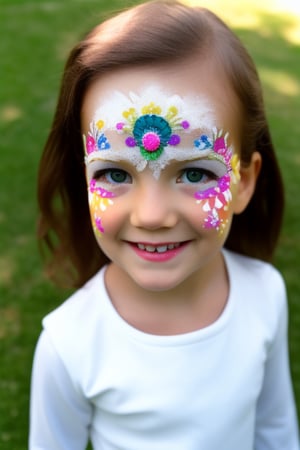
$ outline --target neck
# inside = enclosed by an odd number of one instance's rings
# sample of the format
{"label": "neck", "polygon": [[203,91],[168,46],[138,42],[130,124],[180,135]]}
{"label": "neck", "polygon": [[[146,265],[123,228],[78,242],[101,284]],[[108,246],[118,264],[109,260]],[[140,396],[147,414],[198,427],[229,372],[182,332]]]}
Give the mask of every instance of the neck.
{"label": "neck", "polygon": [[160,291],[153,291],[144,289],[140,286],[120,267],[111,262],[106,272],[105,280],[107,290],[113,305],[121,317],[131,325],[140,330],[151,334],[164,335],[179,334],[194,331],[212,324],[220,316],[227,302],[229,286],[225,265],[222,254],[218,253],[205,268],[194,272],[190,277],[171,289]]}

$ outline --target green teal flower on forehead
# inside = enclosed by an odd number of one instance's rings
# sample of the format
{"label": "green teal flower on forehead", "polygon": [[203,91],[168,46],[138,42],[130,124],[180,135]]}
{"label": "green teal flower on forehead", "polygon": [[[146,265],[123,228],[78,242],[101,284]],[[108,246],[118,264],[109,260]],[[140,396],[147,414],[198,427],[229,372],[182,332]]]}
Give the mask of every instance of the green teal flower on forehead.
{"label": "green teal flower on forehead", "polygon": [[120,122],[116,124],[116,129],[120,132],[130,134],[125,140],[126,147],[139,147],[141,154],[144,159],[153,161],[159,158],[167,145],[174,146],[179,144],[181,140],[179,135],[172,132],[179,129],[186,129],[190,127],[188,121],[182,120],[178,117],[178,109],[174,106],[169,107],[165,116],[161,116],[161,107],[151,102],[150,104],[142,108],[142,115],[139,117],[134,107],[122,113],[127,122]]}
{"label": "green teal flower on forehead", "polygon": [[113,161],[128,161],[139,172],[147,168],[152,172],[154,177],[158,179],[162,170],[172,161],[181,161],[198,159],[200,150],[202,158],[214,150],[207,146],[203,149],[203,142],[199,147],[194,144],[195,136],[199,132],[206,132],[210,136],[212,128],[216,126],[215,110],[208,98],[191,93],[182,97],[175,93],[166,93],[160,86],[152,85],[143,88],[142,93],[114,91],[110,92],[99,100],[99,104],[90,123],[90,129],[84,136],[86,153],[85,158],[86,165],[97,159]]}
{"label": "green teal flower on forehead", "polygon": [[[168,145],[172,132],[171,128],[169,124],[163,117],[155,115],[144,115],[139,118],[135,123],[133,130],[133,134],[135,142],[139,146],[141,153],[145,159],[150,160],[154,160],[158,158],[161,154],[165,146]],[[179,144],[180,138],[179,137],[178,142]],[[128,144],[126,139],[126,144]]]}

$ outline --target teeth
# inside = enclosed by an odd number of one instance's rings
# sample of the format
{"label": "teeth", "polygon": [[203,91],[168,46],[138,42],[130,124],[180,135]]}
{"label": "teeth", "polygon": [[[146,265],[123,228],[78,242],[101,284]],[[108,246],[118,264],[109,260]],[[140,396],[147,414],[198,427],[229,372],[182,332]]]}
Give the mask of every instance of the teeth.
{"label": "teeth", "polygon": [[156,248],[156,249],[158,253],[162,253],[167,251],[168,247],[167,245],[163,245],[165,246],[160,246]]}
{"label": "teeth", "polygon": [[181,245],[178,243],[170,244],[166,245],[156,246],[150,245],[146,245],[138,243],[137,245],[139,249],[144,250],[145,250],[152,253],[154,252],[163,253],[167,251],[168,250],[174,250],[172,249],[177,248]]}
{"label": "teeth", "polygon": [[155,252],[156,248],[155,246],[150,245],[146,245],[145,249],[149,252]]}

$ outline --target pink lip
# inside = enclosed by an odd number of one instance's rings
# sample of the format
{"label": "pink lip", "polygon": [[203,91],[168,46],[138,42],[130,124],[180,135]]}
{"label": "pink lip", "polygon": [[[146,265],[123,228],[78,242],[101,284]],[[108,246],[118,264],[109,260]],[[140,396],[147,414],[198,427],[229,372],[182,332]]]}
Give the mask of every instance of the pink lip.
{"label": "pink lip", "polygon": [[[182,243],[181,243],[179,247],[172,249],[165,251],[167,252],[160,253],[156,251],[155,252],[151,252],[144,250],[140,249],[136,244],[132,243],[129,242],[129,244],[136,254],[143,259],[147,261],[156,262],[165,262],[170,260],[174,258],[185,249],[189,242],[190,241],[186,241]],[[142,243],[145,245],[153,245],[157,247],[159,245],[168,245],[166,244],[152,244]]]}

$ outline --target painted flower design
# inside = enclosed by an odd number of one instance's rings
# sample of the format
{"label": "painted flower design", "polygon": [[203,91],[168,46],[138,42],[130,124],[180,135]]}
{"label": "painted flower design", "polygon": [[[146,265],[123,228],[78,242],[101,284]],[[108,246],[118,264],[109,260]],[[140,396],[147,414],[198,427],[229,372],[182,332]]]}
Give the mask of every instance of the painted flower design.
{"label": "painted flower design", "polygon": [[101,218],[96,215],[94,215],[94,232],[99,235],[99,231],[101,234],[104,233],[104,229],[102,225],[102,221]]}
{"label": "painted flower design", "polygon": [[97,146],[98,150],[105,150],[110,148],[110,145],[106,137],[103,133],[101,133],[97,140]]}
{"label": "painted flower design", "polygon": [[101,218],[102,213],[106,211],[107,207],[113,205],[113,199],[114,195],[113,193],[102,188],[96,186],[96,180],[92,179],[90,183],[89,190],[89,201],[90,213],[92,221],[94,231],[97,236],[101,236],[104,231]]}
{"label": "painted flower design", "polygon": [[232,150],[228,147],[227,142],[228,134],[223,135],[222,130],[218,131],[214,128],[212,139],[205,135],[203,135],[194,141],[194,144],[197,149],[202,150],[209,148],[213,148],[213,154],[210,158],[216,158],[224,163],[228,172],[217,180],[217,185],[209,188],[203,191],[199,191],[194,194],[197,202],[202,205],[202,210],[208,214],[204,220],[204,228],[209,229],[216,229],[221,234],[223,233],[228,222],[228,207],[232,199],[232,195],[230,187],[231,183],[236,184],[239,179],[239,159],[237,154],[232,155]]}
{"label": "painted flower design", "polygon": [[92,122],[90,126],[90,130],[87,136],[83,135],[84,145],[86,156],[96,151],[107,150],[111,147],[109,142],[106,136],[101,130],[104,125],[104,121],[100,120],[95,123]]}
{"label": "painted flower design", "polygon": [[212,191],[207,199],[202,199],[203,203],[202,210],[208,213],[208,214],[204,222],[204,228],[211,229],[209,228],[214,228],[221,234],[222,234],[228,222],[228,206],[232,199],[232,195],[230,189],[230,180],[225,180],[225,178],[230,177],[225,175],[214,189],[214,194]]}
{"label": "painted flower design", "polygon": [[222,235],[228,223],[227,212],[226,208],[222,210],[212,209],[207,217],[204,221],[204,228],[210,229],[212,228],[216,229],[219,233],[221,235]]}
{"label": "painted flower design", "polygon": [[125,140],[127,147],[139,147],[141,154],[145,160],[157,160],[163,152],[165,147],[169,145],[174,146],[178,145],[181,141],[180,136],[173,131],[182,129],[185,130],[189,128],[189,123],[185,120],[181,120],[178,115],[178,109],[174,106],[169,107],[165,116],[161,115],[162,111],[161,107],[153,102],[141,108],[141,115],[139,115],[135,108],[130,108],[122,113],[126,122],[117,122],[116,127],[118,132],[130,134]]}
{"label": "painted flower design", "polygon": [[230,163],[232,170],[232,180],[235,185],[240,179],[240,162],[239,158],[237,154],[234,154],[231,159],[230,162]]}
{"label": "painted flower design", "polygon": [[210,188],[206,190],[195,193],[195,198],[197,199],[197,203],[202,204],[202,208],[204,212],[208,213],[208,214],[204,221],[204,228],[208,229],[213,228],[217,230],[221,234],[222,234],[228,222],[227,216],[228,214],[228,206],[232,199],[232,196],[230,188],[230,175],[226,174],[218,180],[217,186]]}
{"label": "painted flower design", "polygon": [[171,128],[168,122],[162,117],[157,115],[151,114],[147,114],[137,119],[134,125],[133,132],[134,139],[137,146],[139,146],[142,155],[145,159],[150,160],[154,160],[158,158],[161,154],[165,146],[168,145],[172,132]]}
{"label": "painted flower design", "polygon": [[[92,135],[89,134],[86,138],[85,141],[85,146],[86,154],[89,154],[95,151],[96,144],[95,140]],[[84,137],[85,139],[85,136]]]}
{"label": "painted flower design", "polygon": [[210,138],[206,135],[201,135],[198,139],[194,140],[194,145],[197,149],[201,150],[205,150],[211,148],[213,148],[213,142],[211,138]]}

